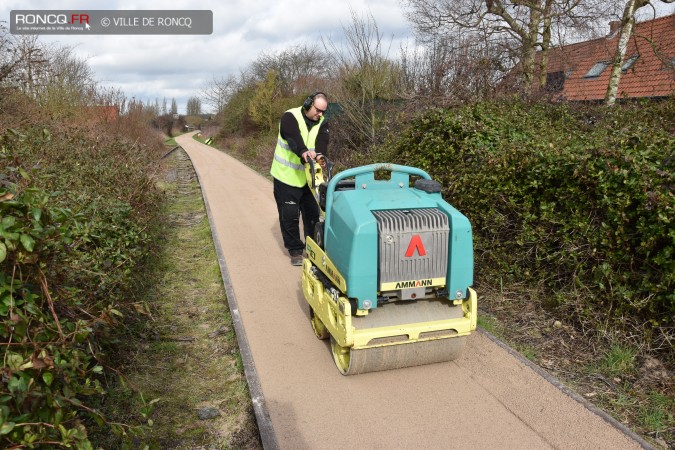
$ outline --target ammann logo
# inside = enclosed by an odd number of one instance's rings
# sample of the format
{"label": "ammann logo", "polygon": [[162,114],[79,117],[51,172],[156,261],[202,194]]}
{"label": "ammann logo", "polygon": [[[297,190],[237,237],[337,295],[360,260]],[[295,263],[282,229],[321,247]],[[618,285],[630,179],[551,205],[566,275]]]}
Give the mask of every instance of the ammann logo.
{"label": "ammann logo", "polygon": [[411,288],[424,287],[433,286],[433,279],[424,279],[422,280],[416,280],[397,282],[395,288],[396,289],[402,289]]}

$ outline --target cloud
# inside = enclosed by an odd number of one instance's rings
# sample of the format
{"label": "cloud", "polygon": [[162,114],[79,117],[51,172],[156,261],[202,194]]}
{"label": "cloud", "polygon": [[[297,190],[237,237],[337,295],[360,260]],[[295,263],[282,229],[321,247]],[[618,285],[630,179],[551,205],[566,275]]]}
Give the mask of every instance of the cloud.
{"label": "cloud", "polygon": [[[109,1],[103,6],[93,5],[91,1],[65,0],[57,8],[68,10],[108,9],[113,10],[178,10],[205,9],[213,11],[213,35],[180,36],[154,35],[111,36],[95,35],[86,39],[72,36],[40,36],[41,41],[72,47],[76,55],[86,59],[102,85],[118,87],[130,98],[146,100],[176,98],[180,110],[184,111],[188,97],[195,95],[212,80],[232,74],[236,75],[263,53],[274,53],[295,45],[315,42],[319,46],[322,37],[341,38],[343,27],[351,23],[351,10],[364,14],[373,14],[384,36],[405,31],[407,27],[397,0],[355,0],[351,2],[325,1],[308,2],[300,0],[229,0],[225,2],[206,0],[197,3],[185,0],[174,0],[169,4],[155,0],[139,1]],[[10,10],[28,10],[55,9],[53,2],[34,0],[5,0],[0,7],[0,20],[9,20]]]}
{"label": "cloud", "polygon": [[[90,66],[103,85],[120,87],[127,96],[139,99],[176,98],[180,111],[184,111],[188,98],[195,95],[215,77],[220,78],[231,74],[236,75],[263,53],[275,53],[295,45],[315,43],[320,46],[322,37],[339,45],[344,36],[343,29],[352,25],[352,12],[360,19],[374,18],[385,47],[389,47],[390,56],[397,55],[401,41],[411,38],[411,33],[399,0],[306,1],[302,0],[229,0],[222,2],[211,0],[194,1],[174,0],[169,3],[157,0],[135,1],[110,0],[103,6],[91,1],[63,0],[57,8],[69,10],[109,9],[114,10],[185,10],[204,9],[213,11],[213,34],[173,36],[172,35],[90,36],[86,39],[72,36],[41,36],[39,40],[71,46],[77,55],[88,60]],[[56,9],[52,1],[28,0],[4,0],[0,5],[0,21],[9,19],[11,10]],[[665,5],[657,1],[659,15],[675,12],[675,5]]]}

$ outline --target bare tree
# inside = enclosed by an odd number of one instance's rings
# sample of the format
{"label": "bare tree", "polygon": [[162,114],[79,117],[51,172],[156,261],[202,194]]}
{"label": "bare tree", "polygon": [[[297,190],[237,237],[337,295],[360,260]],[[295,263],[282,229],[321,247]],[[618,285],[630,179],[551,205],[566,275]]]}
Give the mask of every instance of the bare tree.
{"label": "bare tree", "polygon": [[401,97],[403,78],[400,65],[388,57],[389,47],[385,48],[383,44],[383,38],[372,15],[360,18],[352,9],[352,22],[350,26],[343,28],[345,34],[346,48],[339,47],[335,42],[325,39],[324,44],[327,52],[333,55],[331,70],[340,82],[333,86],[332,97],[338,102],[352,129],[352,133],[346,134],[353,145],[358,147],[363,140],[368,144],[376,142],[378,138],[378,132],[383,123],[383,114],[388,102]]}
{"label": "bare tree", "polygon": [[154,114],[155,116],[159,116],[161,114],[161,110],[159,100],[156,96],[155,101],[155,102],[153,106]]}
{"label": "bare tree", "polygon": [[85,59],[77,56],[71,47],[49,47],[44,50],[49,62],[48,69],[41,72],[40,77],[36,77],[37,83],[34,95],[39,104],[45,107],[49,106],[53,113],[57,115],[62,115],[74,113],[82,106],[92,106],[96,104],[97,98],[98,83],[93,72]]}
{"label": "bare tree", "polygon": [[8,84],[17,67],[21,61],[21,58],[15,37],[9,33],[7,28],[0,23],[0,83],[5,85]]}
{"label": "bare tree", "polygon": [[451,35],[435,35],[423,40],[417,40],[412,51],[402,47],[401,60],[406,95],[414,100],[424,99],[424,103],[429,103],[428,98],[434,99],[434,105],[442,102],[484,98],[493,95],[495,88],[514,65],[514,56],[510,49],[510,42],[496,37],[491,38],[470,34],[464,34],[457,30]]}
{"label": "bare tree", "polygon": [[[621,72],[622,63],[625,57],[629,40],[632,33],[635,20],[635,14],[639,8],[652,4],[650,0],[627,0],[623,13],[620,20],[617,47],[612,62],[612,68],[604,102],[607,106],[612,106],[615,102],[622,71]],[[673,3],[675,0],[660,0],[665,3]]]}
{"label": "bare tree", "polygon": [[[520,88],[523,93],[529,93],[534,85],[537,69],[540,74],[538,85],[542,88],[546,81],[547,53],[552,44],[556,29],[567,27],[588,27],[592,17],[595,21],[607,9],[606,2],[595,0],[403,0],[408,7],[407,16],[419,34],[428,36],[440,33],[454,35],[460,30],[465,38],[470,35],[489,41],[501,35],[501,42],[509,42],[513,44],[512,50],[516,52],[522,81]],[[536,61],[537,51],[541,51],[538,67]]]}
{"label": "bare tree", "polygon": [[15,87],[32,96],[38,89],[40,81],[45,79],[45,75],[49,69],[49,60],[44,47],[39,43],[37,35],[23,36],[17,38],[9,34],[5,27],[0,27],[0,82],[5,86]]}
{"label": "bare tree", "polygon": [[117,108],[118,112],[120,112],[125,109],[126,103],[126,97],[124,93],[120,88],[116,87],[98,87],[97,90],[96,100],[96,104],[100,105],[109,106],[113,106]]}
{"label": "bare tree", "polygon": [[274,54],[262,53],[247,69],[247,77],[251,78],[253,82],[264,82],[271,70],[277,74],[279,86],[282,95],[289,96],[311,90],[316,86],[318,80],[325,80],[328,76],[328,57],[315,46],[298,45]]}
{"label": "bare tree", "polygon": [[45,110],[57,116],[76,114],[84,110],[80,107],[94,105],[98,100],[99,87],[93,72],[85,59],[77,56],[71,47],[54,45],[46,45],[39,41],[37,36],[23,36],[16,38],[6,33],[6,28],[0,28],[0,82],[3,86],[18,89],[32,98]]}
{"label": "bare tree", "polygon": [[201,100],[197,97],[190,97],[187,102],[186,107],[186,115],[191,116],[196,116],[201,114]]}
{"label": "bare tree", "polygon": [[226,77],[222,77],[218,79],[214,77],[201,91],[200,95],[206,105],[207,105],[217,114],[221,114],[223,111],[230,97],[236,92],[239,81],[233,75],[229,75]]}

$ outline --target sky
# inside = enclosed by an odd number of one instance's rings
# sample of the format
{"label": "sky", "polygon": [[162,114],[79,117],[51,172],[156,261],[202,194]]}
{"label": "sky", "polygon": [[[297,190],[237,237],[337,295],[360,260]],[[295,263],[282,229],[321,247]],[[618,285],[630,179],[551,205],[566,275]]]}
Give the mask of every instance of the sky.
{"label": "sky", "polygon": [[[142,2],[117,0],[102,2],[65,0],[58,3],[59,10],[92,10],[99,9],[122,10],[211,10],[213,14],[213,33],[208,35],[92,35],[87,37],[56,35],[41,35],[40,41],[53,42],[72,47],[78,56],[86,58],[101,85],[118,87],[130,98],[154,103],[157,98],[161,105],[165,97],[170,107],[172,97],[176,99],[179,113],[184,114],[188,97],[197,96],[213,79],[220,79],[230,74],[238,76],[242,70],[264,52],[270,54],[289,48],[294,45],[315,43],[321,48],[321,36],[338,41],[343,35],[343,28],[351,24],[351,9],[358,14],[372,14],[384,38],[403,39],[411,33],[398,0],[307,1],[303,0],[228,0],[220,1],[202,0],[198,2],[181,0],[165,1],[147,0]],[[11,10],[35,10],[56,9],[54,1],[3,0],[0,4],[0,21],[9,22]]]}
{"label": "sky", "polygon": [[[391,43],[391,51],[397,55],[400,42],[412,39],[412,31],[404,15],[400,0],[245,0],[157,1],[109,0],[104,2],[63,0],[56,5],[53,0],[2,0],[0,7],[0,21],[9,22],[11,10],[100,10],[211,10],[213,14],[213,33],[209,35],[91,35],[86,37],[57,35],[40,35],[40,41],[72,47],[77,56],[86,59],[101,86],[120,88],[127,98],[151,102],[176,99],[179,113],[184,114],[188,97],[197,96],[211,81],[231,75],[237,76],[262,53],[273,54],[294,45],[315,43],[321,48],[322,37],[337,43],[344,35],[343,29],[352,24],[352,11],[362,18],[372,15],[386,43]],[[675,13],[675,4],[659,7],[658,15]]]}

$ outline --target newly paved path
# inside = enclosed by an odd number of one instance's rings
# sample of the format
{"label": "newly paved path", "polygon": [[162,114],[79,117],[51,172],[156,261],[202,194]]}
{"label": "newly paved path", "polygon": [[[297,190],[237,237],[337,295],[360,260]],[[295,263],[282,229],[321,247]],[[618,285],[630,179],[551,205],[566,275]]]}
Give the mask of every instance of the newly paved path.
{"label": "newly paved path", "polygon": [[236,302],[232,308],[247,369],[247,374],[265,448],[300,449],[629,449],[641,448],[641,443],[548,381],[527,364],[480,332],[473,333],[462,357],[453,362],[345,377],[335,368],[328,344],[316,339],[309,324],[308,307],[301,292],[301,267],[292,267],[282,245],[271,182],[227,155],[195,141],[188,134],[175,139],[189,155],[197,172],[206,201],[229,295]]}

